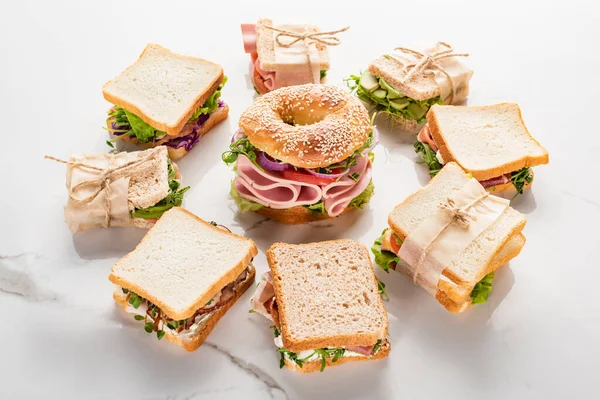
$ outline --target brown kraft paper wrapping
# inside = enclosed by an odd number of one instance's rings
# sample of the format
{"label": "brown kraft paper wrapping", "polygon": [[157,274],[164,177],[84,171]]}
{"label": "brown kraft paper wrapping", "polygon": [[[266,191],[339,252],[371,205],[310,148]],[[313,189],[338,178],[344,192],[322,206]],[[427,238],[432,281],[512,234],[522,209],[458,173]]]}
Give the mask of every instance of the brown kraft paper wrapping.
{"label": "brown kraft paper wrapping", "polygon": [[508,207],[509,201],[498,197],[489,195],[476,179],[472,179],[456,192],[431,215],[423,221],[411,232],[403,243],[398,254],[401,259],[405,261],[415,283],[422,287],[429,293],[436,296],[438,283],[443,270],[448,266],[484,231],[493,224]]}
{"label": "brown kraft paper wrapping", "polygon": [[[280,32],[273,30],[276,67],[275,72],[275,88],[279,88],[283,87],[309,83],[320,83],[320,59],[318,50],[314,41],[309,39],[304,39],[300,40],[295,43],[284,46],[279,43]],[[293,32],[301,35],[318,32],[315,28],[308,25],[279,25],[276,28],[284,31]],[[292,43],[288,39],[287,42]]]}

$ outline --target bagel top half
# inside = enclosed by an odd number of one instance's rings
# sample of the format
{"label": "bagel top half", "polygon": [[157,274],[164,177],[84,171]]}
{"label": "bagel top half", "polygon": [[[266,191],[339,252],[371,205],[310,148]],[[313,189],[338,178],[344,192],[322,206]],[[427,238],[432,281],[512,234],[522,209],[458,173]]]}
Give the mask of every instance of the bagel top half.
{"label": "bagel top half", "polygon": [[367,111],[357,98],[335,87],[317,84],[307,84],[281,88],[259,97],[240,117],[239,126],[252,145],[274,158],[297,167],[306,168],[326,167],[344,160],[349,157],[366,142],[371,131],[370,119]]}

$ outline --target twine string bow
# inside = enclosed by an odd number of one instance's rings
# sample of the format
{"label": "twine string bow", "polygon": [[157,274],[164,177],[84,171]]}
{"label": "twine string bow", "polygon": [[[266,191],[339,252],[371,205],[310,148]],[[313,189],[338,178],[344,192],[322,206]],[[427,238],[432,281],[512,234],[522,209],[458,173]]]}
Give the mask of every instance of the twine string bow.
{"label": "twine string bow", "polygon": [[[347,26],[338,30],[323,32],[315,32],[311,33],[307,32],[300,33],[267,25],[264,25],[265,28],[279,33],[274,37],[277,44],[283,47],[290,47],[299,42],[309,40],[328,46],[336,46],[342,43],[340,39],[334,35],[348,30],[351,27]],[[283,41],[282,38],[287,38],[292,40],[290,41]]]}
{"label": "twine string bow", "polygon": [[404,74],[403,82],[408,82],[416,75],[421,73],[423,74],[427,73],[434,74],[436,70],[440,72],[447,78],[450,83],[451,89],[451,94],[450,103],[453,102],[455,91],[454,83],[450,75],[439,62],[444,59],[454,57],[469,57],[468,53],[454,53],[454,49],[447,43],[439,41],[436,45],[435,51],[427,55],[413,49],[402,47],[394,48],[396,50],[416,57],[416,61],[407,63],[392,56],[394,60],[402,64]]}
{"label": "twine string bow", "polygon": [[449,221],[445,225],[423,250],[416,265],[412,283],[417,284],[417,277],[419,276],[421,267],[430,248],[448,227],[454,223],[466,230],[470,225],[470,221],[474,221],[478,218],[475,214],[468,212],[468,209],[472,207],[477,203],[488,197],[488,193],[485,192],[463,207],[457,207],[455,201],[451,198],[447,198],[445,202],[438,203],[438,208],[445,211],[450,217]]}
{"label": "twine string bow", "polygon": [[[147,167],[144,164],[154,159],[157,151],[152,151],[144,157],[129,161],[121,165],[117,166],[112,165],[115,159],[114,154],[109,154],[109,167],[100,167],[80,161],[64,160],[51,156],[45,155],[44,159],[49,159],[57,162],[76,167],[92,170],[101,173],[98,177],[83,180],[77,184],[68,188],[70,198],[75,204],[82,205],[91,203],[104,189],[105,193],[105,202],[104,204],[106,215],[103,227],[109,227],[111,219],[110,184],[114,181]],[[95,189],[89,196],[82,198],[75,196],[75,192],[79,189],[90,186],[95,187]]]}

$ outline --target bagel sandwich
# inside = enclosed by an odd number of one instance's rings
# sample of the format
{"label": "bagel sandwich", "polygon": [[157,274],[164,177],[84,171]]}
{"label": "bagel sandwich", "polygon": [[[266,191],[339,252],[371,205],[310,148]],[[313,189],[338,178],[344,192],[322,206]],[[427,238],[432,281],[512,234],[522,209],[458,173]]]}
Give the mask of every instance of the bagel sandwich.
{"label": "bagel sandwich", "polygon": [[186,155],[198,142],[203,135],[228,116],[229,108],[220,98],[223,87],[227,80],[220,65],[198,58],[180,55],[156,44],[148,44],[138,60],[119,75],[105,84],[102,90],[105,99],[115,105],[109,110],[106,122],[111,139],[107,143],[113,148],[116,141],[126,141],[144,147],[167,146],[171,159],[177,159]]}
{"label": "bagel sandwich", "polygon": [[336,217],[350,210],[360,208],[369,202],[374,190],[372,175],[373,149],[377,142],[377,130],[372,124],[367,111],[358,99],[335,87],[316,84],[307,84],[278,89],[258,98],[240,117],[238,130],[232,139],[229,150],[222,154],[223,162],[235,165],[236,176],[232,183],[230,194],[242,211],[254,211],[277,221],[288,224],[299,224]]}
{"label": "bagel sandwich", "polygon": [[515,196],[522,194],[523,190],[530,187],[534,178],[532,167],[550,162],[548,152],[532,137],[524,123],[520,108],[517,103],[502,103],[488,106],[446,106],[434,105],[427,116],[427,123],[417,135],[417,141],[414,146],[415,151],[427,166],[432,177],[436,175],[445,163],[455,162],[479,181],[488,192],[516,191]]}
{"label": "bagel sandwich", "polygon": [[166,212],[163,216],[148,232],[137,247],[114,265],[108,279],[116,286],[113,295],[114,301],[137,321],[148,334],[154,334],[160,341],[163,337],[188,351],[194,351],[201,345],[221,318],[253,283],[255,278],[255,269],[251,261],[257,253],[256,245],[252,240],[233,234],[225,227],[212,222],[206,222],[183,208],[176,207]]}
{"label": "bagel sandwich", "polygon": [[[245,53],[250,54],[251,58],[250,76],[254,89],[258,95],[262,95],[280,87],[281,83],[276,80],[276,71],[282,67],[277,64],[276,57],[276,45],[273,31],[267,27],[273,27],[273,21],[270,19],[262,19],[256,24],[242,24],[241,28]],[[325,78],[330,67],[329,57],[327,47],[319,43],[315,44],[318,53],[319,63],[318,80],[314,81],[305,81],[300,78],[292,82],[292,84],[321,83],[325,83]],[[302,28],[314,33],[319,32],[317,27],[309,25],[296,25],[292,26],[286,25],[287,29],[297,28],[298,29]]]}
{"label": "bagel sandwich", "polygon": [[[379,113],[389,116],[394,126],[404,131],[417,133],[426,121],[427,112],[435,104],[459,104],[465,101],[469,92],[469,82],[473,73],[458,57],[447,57],[435,61],[436,68],[429,64],[409,79],[405,79],[408,72],[422,60],[416,56],[395,50],[388,54],[383,55],[372,61],[367,70],[358,75],[352,75],[346,79],[346,83],[353,93]],[[423,55],[431,55],[441,51],[447,51],[449,46],[439,41],[436,45],[428,47],[415,46],[415,50],[419,50]]]}
{"label": "bagel sandwich", "polygon": [[274,336],[274,343],[280,358],[280,368],[287,367],[300,373],[321,372],[327,367],[336,366],[353,361],[365,361],[381,359],[388,356],[391,348],[388,338],[388,316],[379,294],[378,282],[366,247],[360,243],[346,239],[296,245],[275,242],[267,251],[267,259],[270,271],[263,274],[252,299],[252,311],[270,320]]}
{"label": "bagel sandwich", "polygon": [[[508,206],[497,218],[470,242],[460,242],[465,230],[470,227],[444,228],[438,240],[447,244],[433,249],[435,240],[426,246],[431,250],[431,258],[424,260],[420,276],[431,276],[425,265],[435,265],[434,260],[452,260],[441,264],[442,269],[437,280],[430,282],[428,292],[451,313],[462,313],[473,305],[487,302],[493,287],[494,274],[497,269],[519,255],[526,241],[522,232],[527,220],[524,215]],[[404,249],[411,234],[426,232],[421,225],[429,219],[438,215],[439,205],[455,195],[473,179],[454,162],[450,162],[425,186],[393,208],[388,217],[388,226],[375,241],[371,249],[375,257],[375,263],[386,272],[393,270],[402,273],[416,281],[414,269],[402,257],[414,250]],[[444,257],[444,252],[451,251],[459,242],[467,246],[452,257]],[[430,243],[422,236],[409,240],[413,243]],[[467,215],[473,216],[473,208],[466,209]],[[423,257],[422,253],[417,252],[413,258]],[[479,210],[490,212],[483,204]],[[417,280],[417,284],[421,285],[421,280]]]}

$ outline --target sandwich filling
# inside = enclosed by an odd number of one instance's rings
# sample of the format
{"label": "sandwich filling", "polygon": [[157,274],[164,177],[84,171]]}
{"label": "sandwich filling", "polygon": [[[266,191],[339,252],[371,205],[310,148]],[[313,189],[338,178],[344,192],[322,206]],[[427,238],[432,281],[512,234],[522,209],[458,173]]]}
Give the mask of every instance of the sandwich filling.
{"label": "sandwich filling", "polygon": [[271,327],[274,333],[274,342],[277,347],[280,354],[280,368],[283,368],[286,360],[293,362],[302,369],[304,363],[321,360],[321,372],[326,368],[328,358],[334,363],[344,357],[370,357],[376,354],[380,349],[385,339],[379,339],[375,345],[367,346],[359,346],[327,347],[318,349],[306,350],[296,353],[288,350],[284,347],[279,324],[279,317],[276,298],[273,286],[273,280],[270,272],[266,272],[262,276],[255,293],[251,301],[253,306],[250,312],[255,312],[260,314],[274,323]]}
{"label": "sandwich filling", "polygon": [[369,202],[374,192],[374,186],[371,179],[374,155],[371,151],[377,143],[377,130],[373,127],[367,141],[348,158],[340,162],[321,168],[299,168],[276,159],[252,145],[245,134],[239,130],[234,136],[229,150],[222,155],[223,161],[228,164],[234,164],[237,175],[232,183],[230,194],[243,212],[256,211],[264,207],[275,209],[288,209],[298,206],[304,207],[314,214],[320,214],[330,217],[335,217],[341,214],[348,208],[361,208]]}
{"label": "sandwich filling", "polygon": [[167,135],[166,132],[158,130],[145,122],[138,116],[128,111],[122,107],[116,105],[109,110],[108,129],[113,138],[106,142],[113,148],[112,142],[119,140],[125,140],[134,141],[138,143],[150,143],[158,145],[164,145],[173,148],[178,149],[183,147],[187,151],[191,150],[195,144],[197,144],[201,136],[199,132],[204,125],[209,119],[212,114],[226,105],[220,99],[222,89],[227,81],[227,77],[226,76],[218,87],[208,98],[201,107],[196,110],[185,125],[180,133],[174,136]]}
{"label": "sandwich filling", "polygon": [[126,312],[134,315],[135,320],[144,322],[144,330],[149,334],[155,332],[159,341],[167,332],[171,335],[185,339],[191,339],[200,332],[210,318],[212,316],[229,301],[235,296],[236,292],[249,276],[252,268],[250,264],[236,279],[224,287],[214,295],[212,299],[199,309],[191,316],[185,319],[177,320],[170,318],[167,314],[154,304],[130,290],[122,287],[117,287],[114,294],[128,303],[125,309]]}
{"label": "sandwich filling", "polygon": [[[430,176],[433,177],[441,170],[445,162],[441,155],[429,128],[427,123],[421,130],[417,136],[417,141],[414,146],[414,150],[428,167]],[[511,182],[515,188],[517,192],[515,196],[523,193],[524,186],[532,182],[533,178],[530,168],[526,167],[519,170],[501,175],[501,176],[478,182],[487,190],[493,190],[496,186],[505,184]]]}
{"label": "sandwich filling", "polygon": [[[396,265],[400,262],[399,253],[402,245],[402,241],[389,227],[383,231],[381,236],[376,239],[371,249],[375,257],[375,263],[387,273],[391,269],[396,270]],[[484,277],[481,281],[476,284],[470,294],[470,299],[473,304],[486,303],[492,288],[492,281],[494,277],[494,271]]]}
{"label": "sandwich filling", "polygon": [[[278,88],[276,84],[276,72],[262,69],[257,50],[257,40],[256,25],[252,24],[241,24],[244,45],[245,53],[251,54],[251,62],[250,75],[254,89],[258,95],[262,95]],[[320,70],[320,80],[323,81],[327,74],[327,70]],[[299,82],[296,84],[311,83],[313,82]]]}
{"label": "sandwich filling", "polygon": [[182,204],[184,193],[191,188],[188,186],[181,189],[181,175],[179,169],[176,164],[169,159],[168,162],[168,177],[169,191],[166,197],[154,205],[149,207],[134,210],[130,212],[132,218],[141,218],[151,220],[155,220],[159,218],[168,210],[173,207],[179,206]]}
{"label": "sandwich filling", "polygon": [[439,96],[424,100],[417,100],[406,96],[390,85],[381,77],[377,77],[366,71],[359,75],[352,75],[346,79],[346,84],[357,97],[365,102],[375,106],[376,111],[386,113],[393,116],[400,117],[409,120],[415,120],[419,125],[427,122],[425,117],[431,106],[435,104],[444,104]]}

